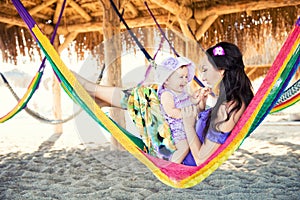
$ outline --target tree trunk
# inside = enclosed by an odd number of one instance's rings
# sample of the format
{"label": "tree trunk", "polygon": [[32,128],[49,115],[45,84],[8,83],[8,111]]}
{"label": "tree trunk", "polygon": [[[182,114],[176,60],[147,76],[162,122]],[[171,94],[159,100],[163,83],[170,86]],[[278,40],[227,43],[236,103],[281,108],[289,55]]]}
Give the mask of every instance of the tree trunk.
{"label": "tree trunk", "polygon": [[[112,7],[109,0],[103,1],[104,5],[103,26],[104,44],[105,60],[105,64],[107,67],[107,75],[108,73],[107,81],[107,85],[120,87],[122,86],[121,71],[121,52],[122,46],[120,36],[120,21],[118,17]],[[120,125],[124,128],[126,125],[123,110],[115,108],[111,108],[110,112],[110,116]],[[122,146],[112,137],[111,140],[112,144],[111,146],[111,150],[121,150]],[[115,4],[119,9],[119,0],[114,0]]]}

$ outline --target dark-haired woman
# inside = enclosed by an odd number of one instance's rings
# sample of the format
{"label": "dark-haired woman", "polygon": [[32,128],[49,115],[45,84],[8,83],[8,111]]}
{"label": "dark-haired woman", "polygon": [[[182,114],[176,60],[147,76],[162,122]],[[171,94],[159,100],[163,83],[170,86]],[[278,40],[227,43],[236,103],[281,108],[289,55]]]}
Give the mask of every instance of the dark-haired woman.
{"label": "dark-haired woman", "polygon": [[[202,66],[202,79],[209,90],[203,88],[201,92],[202,104],[202,112],[199,113],[193,105],[182,110],[183,120],[185,130],[190,149],[189,153],[184,160],[182,164],[189,165],[199,165],[206,161],[218,148],[222,144],[226,141],[227,138],[253,97],[253,95],[251,83],[244,70],[244,65],[241,52],[237,46],[233,44],[225,42],[221,42],[210,48],[206,51],[208,55],[208,61],[210,64]],[[211,109],[204,110],[208,94],[212,90],[217,97],[216,104]]]}

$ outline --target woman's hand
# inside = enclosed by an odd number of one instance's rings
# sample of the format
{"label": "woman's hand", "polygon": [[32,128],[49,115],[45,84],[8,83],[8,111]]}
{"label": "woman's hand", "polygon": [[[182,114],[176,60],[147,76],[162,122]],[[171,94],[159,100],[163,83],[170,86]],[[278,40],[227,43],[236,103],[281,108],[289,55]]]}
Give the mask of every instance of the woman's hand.
{"label": "woman's hand", "polygon": [[181,113],[183,120],[183,124],[186,132],[187,132],[192,129],[193,130],[195,131],[195,122],[198,114],[197,109],[197,107],[195,106],[189,106],[181,109]]}

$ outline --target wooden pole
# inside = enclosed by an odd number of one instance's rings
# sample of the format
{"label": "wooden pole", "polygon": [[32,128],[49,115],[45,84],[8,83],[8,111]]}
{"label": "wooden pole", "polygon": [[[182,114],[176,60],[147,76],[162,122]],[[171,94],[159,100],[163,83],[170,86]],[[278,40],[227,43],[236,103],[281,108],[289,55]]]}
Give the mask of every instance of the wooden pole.
{"label": "wooden pole", "polygon": [[[104,44],[105,64],[107,67],[107,72],[108,76],[107,81],[107,85],[120,87],[122,86],[121,73],[121,50],[122,48],[120,34],[120,21],[118,17],[112,7],[109,0],[104,0],[103,3],[104,12],[103,17],[103,26]],[[115,108],[111,108],[110,112],[110,116],[120,125],[124,128],[126,125],[123,110]],[[121,150],[122,146],[112,137],[111,140],[112,144],[111,146],[111,150]],[[119,0],[114,0],[115,4],[119,9]]]}
{"label": "wooden pole", "polygon": [[[53,106],[54,118],[57,120],[61,120],[62,118],[61,98],[61,90],[60,85],[57,79],[53,73],[53,82],[52,86],[53,96]],[[62,134],[63,132],[63,126],[62,124],[58,124],[54,126],[54,133],[57,134]],[[54,48],[57,50],[59,46],[59,42],[58,37],[56,37],[54,43]]]}

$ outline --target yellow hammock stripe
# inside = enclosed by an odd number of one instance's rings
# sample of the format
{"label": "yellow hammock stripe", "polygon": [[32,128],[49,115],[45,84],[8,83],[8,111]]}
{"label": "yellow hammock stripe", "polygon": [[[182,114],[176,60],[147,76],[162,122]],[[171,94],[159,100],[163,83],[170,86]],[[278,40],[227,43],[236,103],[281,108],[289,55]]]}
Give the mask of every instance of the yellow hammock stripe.
{"label": "yellow hammock stripe", "polygon": [[291,98],[284,103],[281,104],[276,106],[273,108],[272,109],[270,112],[271,114],[282,110],[287,108],[295,104],[299,101],[300,101],[300,93],[297,94],[297,95]]}
{"label": "yellow hammock stripe", "polygon": [[34,84],[39,77],[39,73],[38,71],[34,78],[31,82],[26,92],[22,98],[20,99],[18,103],[11,111],[1,118],[0,119],[0,123],[1,123],[9,119],[13,116],[18,112],[19,112],[20,107],[25,106],[24,103],[28,98],[30,95],[32,91],[32,88],[36,85]]}

